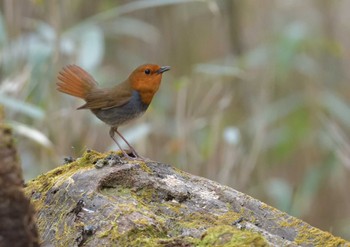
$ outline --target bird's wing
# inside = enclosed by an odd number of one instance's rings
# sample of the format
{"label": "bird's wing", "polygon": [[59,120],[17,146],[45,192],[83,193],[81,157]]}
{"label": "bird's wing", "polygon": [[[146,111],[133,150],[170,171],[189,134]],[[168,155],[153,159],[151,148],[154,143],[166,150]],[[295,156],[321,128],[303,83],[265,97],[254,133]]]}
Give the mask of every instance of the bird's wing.
{"label": "bird's wing", "polygon": [[130,85],[127,81],[124,82],[112,88],[108,89],[98,89],[87,95],[85,99],[87,103],[77,109],[106,109],[116,107],[123,105],[128,102],[131,98],[132,94],[132,91]]}

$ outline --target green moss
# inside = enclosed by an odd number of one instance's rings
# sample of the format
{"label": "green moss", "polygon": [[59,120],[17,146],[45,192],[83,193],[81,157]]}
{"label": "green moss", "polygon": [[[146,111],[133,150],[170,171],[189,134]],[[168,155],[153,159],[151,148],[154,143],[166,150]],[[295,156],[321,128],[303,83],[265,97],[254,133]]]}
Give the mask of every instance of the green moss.
{"label": "green moss", "polygon": [[183,224],[181,224],[185,227],[190,228],[198,228],[198,226],[207,227],[209,227],[221,225],[232,225],[236,220],[240,218],[240,214],[234,212],[234,211],[230,211],[226,213],[221,215],[217,216],[213,214],[208,214],[196,213],[198,212],[185,216],[182,220]]}
{"label": "green moss", "polygon": [[181,220],[181,226],[185,228],[191,228],[195,229],[199,227],[199,226],[204,227],[209,227],[217,224],[218,217],[210,214],[204,214],[197,212],[195,213],[191,213],[193,214],[183,216],[180,220]]}
{"label": "green moss", "polygon": [[105,195],[112,197],[116,196],[121,197],[130,197],[132,193],[130,188],[127,188],[119,186],[120,187],[114,188],[115,187],[109,188],[103,188],[100,192]]}
{"label": "green moss", "polygon": [[224,224],[231,225],[240,218],[242,218],[242,215],[239,213],[237,213],[233,211],[228,211],[228,212],[222,215],[218,216],[218,221],[220,224]]}
{"label": "green moss", "polygon": [[117,238],[121,235],[120,234],[118,230],[118,226],[116,222],[112,222],[112,224],[110,228],[108,230],[98,233],[98,237],[100,238],[104,238],[107,237],[113,240],[119,239]]}
{"label": "green moss", "polygon": [[144,161],[137,160],[132,163],[136,163],[136,164],[140,165],[141,170],[142,170],[147,173],[149,174],[153,172],[152,171],[147,165]]}
{"label": "green moss", "polygon": [[117,155],[119,154],[117,153],[112,151],[105,153],[100,153],[96,151],[92,150],[89,150],[85,152],[81,158],[77,160],[80,167],[88,166],[92,166],[92,164],[96,163],[97,160],[106,158],[107,157],[112,154]]}
{"label": "green moss", "polygon": [[177,168],[178,167],[172,167],[173,170],[175,170],[173,171],[186,179],[190,178],[189,174],[186,172]]}
{"label": "green moss", "polygon": [[115,243],[119,246],[158,246],[158,240],[166,237],[166,233],[164,232],[157,226],[152,224],[144,218],[139,219],[132,222],[138,226],[130,230],[123,232],[119,231],[117,223],[113,222],[113,225],[107,230],[96,234],[100,238],[110,238],[111,242]]}
{"label": "green moss", "polygon": [[[187,229],[212,229],[213,226],[225,225],[230,228],[236,229],[237,232],[242,232],[230,225],[240,217],[240,214],[230,211],[224,214],[216,216],[212,214],[193,213],[188,215],[181,212],[182,205],[171,201],[154,203],[151,203],[154,190],[153,188],[147,188],[134,192],[127,188],[114,188],[103,191],[106,195],[110,194],[114,196],[127,197],[131,196],[139,202],[137,207],[133,207],[129,204],[125,205],[119,204],[117,209],[124,214],[130,214],[137,211],[153,219],[155,224],[149,222],[148,218],[141,218],[132,222],[138,226],[130,231],[122,234],[118,231],[116,225],[107,231],[99,233],[99,237],[108,237],[122,246],[127,243],[131,246],[164,246],[163,243],[183,243],[192,244],[196,246],[200,243],[204,246],[211,246],[207,243],[191,237],[182,237],[181,240],[177,239],[172,239],[166,238],[166,233],[161,230],[166,221],[171,224],[169,235],[176,235],[180,234]],[[259,243],[260,239],[255,238],[258,234],[252,235],[252,232],[249,236],[249,231],[244,231],[243,235],[235,239],[236,242],[229,240],[233,243],[246,240],[248,235],[250,238],[249,243]],[[159,211],[155,214],[154,209],[167,208],[166,212],[160,213]],[[206,231],[210,234],[211,230]],[[174,213],[169,213],[169,210]],[[209,241],[207,238],[205,241]]]}
{"label": "green moss", "polygon": [[[214,227],[225,226],[232,228],[239,232],[241,231],[232,226],[233,222],[240,218],[240,214],[236,213],[231,211],[221,215],[207,214],[200,213],[198,212],[190,214],[184,214],[180,216],[173,217],[172,227],[169,228],[172,236],[180,235],[184,232],[193,232],[193,233],[197,232],[197,234],[206,229],[207,229],[206,233],[207,232]],[[196,246],[200,243],[204,244],[201,240],[194,238],[188,237],[190,238],[185,241],[190,242]],[[245,234],[247,235],[249,231],[246,229]],[[202,246],[211,246],[210,244]],[[255,234],[259,235],[260,234],[254,233]]]}
{"label": "green moss", "polygon": [[133,196],[142,204],[151,202],[154,199],[152,198],[155,192],[155,189],[152,187],[145,187],[133,193]]}
{"label": "green moss", "polygon": [[224,225],[222,226],[217,226],[209,228],[203,236],[201,240],[198,244],[199,247],[214,246],[230,247],[233,246],[268,246],[268,244],[263,237],[261,237],[259,233],[256,233],[244,230],[239,230],[231,226]]}
{"label": "green moss", "polygon": [[265,204],[261,204],[261,208],[266,209],[273,212],[274,218],[270,220],[278,222],[279,228],[291,228],[296,229],[298,233],[294,241],[298,244],[318,246],[324,246],[325,243],[327,243],[327,246],[340,246],[346,243],[346,241],[340,238],[336,237],[331,234],[327,232],[322,231],[318,228],[312,227],[299,219],[288,216],[285,212],[281,212],[274,208]]}
{"label": "green moss", "polygon": [[159,245],[158,243],[159,239],[162,239],[166,237],[166,233],[151,225],[147,225],[149,226],[134,228],[130,231],[127,232],[127,234],[123,234],[118,240],[120,246],[155,246]]}
{"label": "green moss", "polygon": [[[321,246],[325,244],[323,243],[327,243],[327,246],[340,246],[346,243],[343,239],[336,237],[327,232],[322,231],[316,228],[310,226],[306,224],[302,224],[301,226],[297,227],[298,229],[298,234],[295,240],[296,243],[305,245],[309,244],[315,246]],[[300,220],[295,220],[299,221],[300,224]]]}
{"label": "green moss", "polygon": [[179,203],[168,201],[170,202],[164,203],[159,204],[159,207],[165,207],[171,210],[175,215],[179,215],[182,214],[181,210],[184,209],[186,209],[186,205],[184,205]]}
{"label": "green moss", "polygon": [[46,229],[48,225],[55,231],[55,236],[57,240],[63,239],[67,239],[66,236],[72,234],[76,228],[68,227],[65,223],[63,228],[57,227],[65,220],[67,212],[70,212],[71,203],[68,203],[69,197],[64,197],[65,201],[60,202],[57,206],[56,211],[59,212],[63,212],[59,215],[55,215],[55,219],[41,219],[41,217],[47,217],[40,214],[47,207],[52,206],[46,201],[51,199],[47,196],[49,191],[55,186],[58,187],[65,182],[74,180],[69,180],[69,178],[75,174],[79,170],[85,170],[94,169],[94,161],[103,157],[106,155],[93,151],[86,151],[82,158],[68,164],[65,164],[45,174],[41,175],[35,179],[28,182],[25,190],[26,196],[31,197],[31,201],[38,213],[38,218],[37,222],[39,231],[42,232]]}
{"label": "green moss", "polygon": [[55,185],[58,186],[64,182],[65,182],[67,178],[75,174],[76,171],[82,169],[93,169],[93,162],[98,159],[102,158],[107,155],[105,153],[104,155],[94,151],[88,151],[84,153],[83,157],[71,163],[62,165],[47,173],[40,176],[33,180],[28,182],[25,191],[29,196],[32,191],[43,193],[47,192],[50,189]]}

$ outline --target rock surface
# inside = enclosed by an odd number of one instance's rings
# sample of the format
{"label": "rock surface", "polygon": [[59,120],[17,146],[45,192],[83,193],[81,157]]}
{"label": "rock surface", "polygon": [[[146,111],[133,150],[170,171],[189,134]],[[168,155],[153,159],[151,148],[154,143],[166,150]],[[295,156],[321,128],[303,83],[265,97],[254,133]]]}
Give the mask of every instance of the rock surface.
{"label": "rock surface", "polygon": [[155,162],[129,161],[120,158],[118,153],[103,154],[88,150],[82,158],[57,168],[28,183],[25,190],[37,210],[37,222],[43,246],[209,246],[350,246],[348,242],[311,226],[304,222],[288,215],[233,189],[201,177],[194,176],[165,164]]}

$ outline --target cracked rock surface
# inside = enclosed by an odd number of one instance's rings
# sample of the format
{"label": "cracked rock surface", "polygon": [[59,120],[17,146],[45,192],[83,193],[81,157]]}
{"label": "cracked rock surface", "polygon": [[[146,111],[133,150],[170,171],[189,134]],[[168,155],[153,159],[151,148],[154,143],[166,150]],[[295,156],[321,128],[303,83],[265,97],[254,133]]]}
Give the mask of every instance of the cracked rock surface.
{"label": "cracked rock surface", "polygon": [[92,151],[88,151],[80,158],[41,176],[27,184],[26,191],[37,211],[37,222],[43,246],[209,246],[314,246],[318,245],[341,246],[350,246],[348,242],[318,229],[233,189],[209,180],[189,174],[168,165],[151,161],[147,162],[134,160],[127,161],[119,157],[117,152],[103,154]]}

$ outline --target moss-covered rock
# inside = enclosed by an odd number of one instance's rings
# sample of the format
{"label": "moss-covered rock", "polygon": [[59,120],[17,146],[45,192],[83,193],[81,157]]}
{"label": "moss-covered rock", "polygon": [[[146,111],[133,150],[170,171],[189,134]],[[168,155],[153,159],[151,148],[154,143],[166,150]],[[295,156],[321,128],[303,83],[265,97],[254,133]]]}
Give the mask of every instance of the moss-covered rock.
{"label": "moss-covered rock", "polygon": [[119,157],[120,153],[112,153],[101,154],[90,150],[81,158],[69,164],[64,165],[28,183],[26,190],[37,210],[37,222],[43,244],[58,246],[220,246],[268,246],[272,245],[305,246],[325,245],[334,246],[348,245],[346,241],[312,227],[305,223],[248,196],[212,181],[189,174],[162,163],[137,161],[126,161]]}

